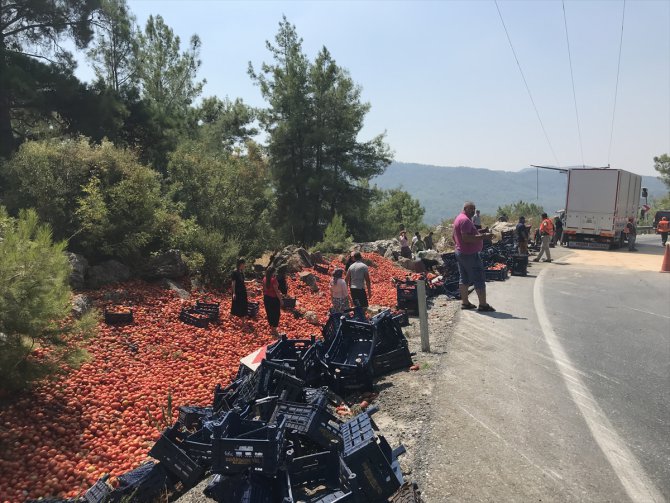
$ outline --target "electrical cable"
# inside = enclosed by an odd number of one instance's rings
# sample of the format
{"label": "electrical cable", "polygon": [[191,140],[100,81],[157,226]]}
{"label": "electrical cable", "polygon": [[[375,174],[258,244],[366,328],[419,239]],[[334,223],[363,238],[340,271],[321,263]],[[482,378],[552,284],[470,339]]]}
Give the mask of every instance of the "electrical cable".
{"label": "electrical cable", "polygon": [[500,10],[497,0],[494,0],[497,10],[511,49],[514,56],[521,75],[528,94],[547,142],[551,152],[558,166],[560,166],[560,162],[559,162],[546,130],[531,92],[513,45]]}
{"label": "electrical cable", "polygon": [[624,32],[625,14],[626,0],[623,0],[622,19],[621,26],[620,43],[618,59],[616,80],[614,100],[612,117],[611,130],[607,161],[607,165],[610,166],[610,161],[612,146],[614,125],[618,90],[622,49],[623,34]]}
{"label": "electrical cable", "polygon": [[583,144],[581,132],[580,122],[576,97],[573,68],[571,57],[571,53],[570,46],[567,23],[567,19],[565,7],[565,0],[562,1],[562,2],[565,32],[568,54],[569,58],[569,62],[572,86],[573,96],[577,125],[581,158],[582,163],[582,167],[585,167],[584,159]]}

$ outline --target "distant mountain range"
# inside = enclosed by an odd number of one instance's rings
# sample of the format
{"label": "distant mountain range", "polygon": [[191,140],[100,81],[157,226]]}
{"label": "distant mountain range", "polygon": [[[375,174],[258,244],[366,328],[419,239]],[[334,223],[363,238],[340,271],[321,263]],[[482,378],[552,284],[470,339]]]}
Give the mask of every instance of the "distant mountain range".
{"label": "distant mountain range", "polygon": [[[495,214],[498,207],[521,200],[542,205],[549,214],[564,207],[566,198],[567,176],[557,171],[529,168],[514,172],[465,167],[444,167],[409,163],[393,162],[384,174],[372,180],[379,188],[387,189],[401,187],[421,202],[426,210],[425,222],[430,225],[434,225],[445,219],[454,217],[460,211],[465,200],[473,200],[482,213]],[[663,183],[656,177],[643,176],[642,186],[649,188],[649,197],[662,197],[668,192]]]}

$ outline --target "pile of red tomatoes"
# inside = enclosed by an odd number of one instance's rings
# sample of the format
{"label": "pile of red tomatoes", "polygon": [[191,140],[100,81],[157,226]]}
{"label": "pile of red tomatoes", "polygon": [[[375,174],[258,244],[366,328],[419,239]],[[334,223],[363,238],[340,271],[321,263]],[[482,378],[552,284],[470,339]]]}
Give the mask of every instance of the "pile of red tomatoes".
{"label": "pile of red tomatoes", "polygon": [[[180,405],[210,405],[216,383],[227,384],[236,373],[242,357],[273,340],[262,307],[257,317],[250,321],[251,330],[246,330],[240,320],[230,316],[230,294],[210,293],[183,301],[171,291],[137,280],[94,293],[101,309],[105,304],[103,300],[110,290],[122,290],[127,303],[134,311],[134,323],[126,326],[108,326],[101,322],[97,336],[87,342],[88,361],[56,382],[47,382],[0,405],[0,501],[18,502],[42,496],[72,497],[80,494],[106,472],[116,477],[147,460],[147,452],[159,434],[162,424],[170,422],[170,412],[175,416]],[[372,294],[371,305],[395,306],[397,296],[391,278],[404,276],[406,272],[378,255],[363,254],[371,264]],[[297,310],[315,312],[321,323],[325,322],[330,300],[328,283],[331,276],[312,271],[318,280],[319,291],[314,293],[296,277],[289,279],[289,294],[297,298]],[[206,328],[196,328],[178,321],[180,310],[186,304],[194,303],[198,299],[221,303],[221,322]],[[278,330],[294,338],[301,338],[320,333],[320,328],[283,311]],[[249,288],[251,300],[262,302],[259,286]],[[172,402],[172,411],[167,410],[168,394]],[[329,270],[339,265],[333,262]]]}

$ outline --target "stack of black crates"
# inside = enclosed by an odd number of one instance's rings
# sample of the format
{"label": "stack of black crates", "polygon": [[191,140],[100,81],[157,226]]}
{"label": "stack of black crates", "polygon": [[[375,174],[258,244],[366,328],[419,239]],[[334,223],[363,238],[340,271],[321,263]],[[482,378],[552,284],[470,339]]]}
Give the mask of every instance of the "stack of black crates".
{"label": "stack of black crates", "polygon": [[374,406],[344,422],[335,412],[335,406],[342,404],[341,395],[371,387],[373,376],[411,365],[411,357],[398,318],[387,310],[368,320],[358,311],[332,315],[324,330],[324,340],[282,338],[267,348],[266,357],[255,371],[241,364],[236,378],[226,387],[217,386],[212,404],[206,407],[180,407],[177,422],[164,431],[149,453],[156,461],[142,466],[119,477],[120,485],[113,491],[101,480],[89,492],[91,503],[107,501],[147,502],[167,492],[180,493],[193,487],[207,476],[212,476],[204,494],[216,501],[254,503],[342,503],[385,502],[390,498],[407,503],[421,499],[403,478],[397,458],[405,451],[402,446],[392,449],[370,417],[377,410]]}

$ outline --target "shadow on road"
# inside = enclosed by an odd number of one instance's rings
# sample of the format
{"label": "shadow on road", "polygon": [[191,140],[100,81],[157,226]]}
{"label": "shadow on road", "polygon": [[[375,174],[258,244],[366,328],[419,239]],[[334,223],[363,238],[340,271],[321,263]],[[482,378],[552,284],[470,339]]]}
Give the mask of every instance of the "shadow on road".
{"label": "shadow on road", "polygon": [[519,317],[512,315],[512,314],[500,312],[496,311],[497,312],[478,312],[478,314],[485,315],[493,318],[500,319],[512,319],[527,320],[527,318]]}

